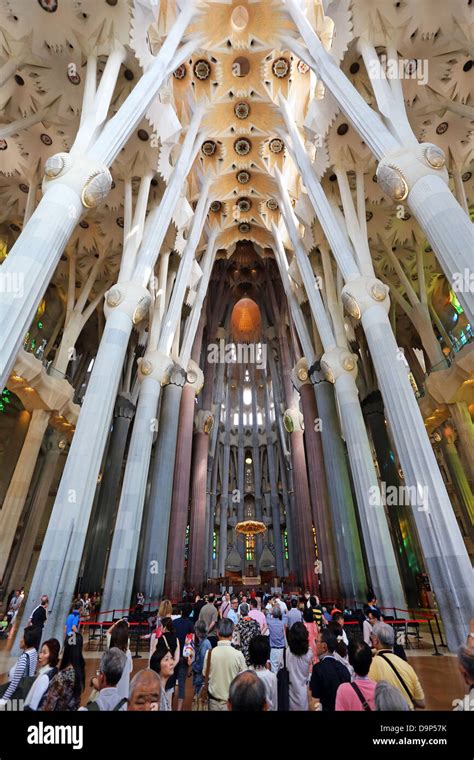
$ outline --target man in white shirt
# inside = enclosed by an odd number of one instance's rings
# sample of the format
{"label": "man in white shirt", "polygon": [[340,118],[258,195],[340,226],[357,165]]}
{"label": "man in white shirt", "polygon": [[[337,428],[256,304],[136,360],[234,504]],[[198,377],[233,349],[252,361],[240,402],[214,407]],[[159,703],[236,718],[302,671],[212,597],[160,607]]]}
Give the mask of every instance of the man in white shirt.
{"label": "man in white shirt", "polygon": [[285,617],[288,613],[288,608],[286,604],[282,599],[281,597],[281,593],[277,593],[276,596],[276,603],[279,605],[282,612],[282,617]]}

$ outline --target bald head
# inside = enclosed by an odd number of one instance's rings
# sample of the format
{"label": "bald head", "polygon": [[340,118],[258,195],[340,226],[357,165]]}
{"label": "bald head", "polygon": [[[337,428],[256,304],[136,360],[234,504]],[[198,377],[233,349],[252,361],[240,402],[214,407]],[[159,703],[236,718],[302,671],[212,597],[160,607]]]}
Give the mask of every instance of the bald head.
{"label": "bald head", "polygon": [[266,694],[263,682],[253,671],[244,671],[235,677],[230,685],[229,694],[228,709],[232,711],[249,711],[254,712],[267,710]]}
{"label": "bald head", "polygon": [[152,670],[147,668],[138,672],[130,682],[128,711],[159,711],[161,691],[161,684],[159,676]]}

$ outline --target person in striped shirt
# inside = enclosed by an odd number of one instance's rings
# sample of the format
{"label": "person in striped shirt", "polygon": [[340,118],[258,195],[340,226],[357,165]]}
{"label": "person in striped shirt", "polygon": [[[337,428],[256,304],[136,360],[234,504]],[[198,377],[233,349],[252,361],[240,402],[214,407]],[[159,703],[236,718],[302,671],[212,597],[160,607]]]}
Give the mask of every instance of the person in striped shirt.
{"label": "person in striped shirt", "polygon": [[21,680],[25,676],[34,676],[37,667],[38,653],[34,645],[36,640],[36,634],[32,627],[27,627],[20,642],[20,646],[23,651],[16,663],[11,669],[9,673],[9,684],[0,702],[0,707],[3,707],[15,692]]}

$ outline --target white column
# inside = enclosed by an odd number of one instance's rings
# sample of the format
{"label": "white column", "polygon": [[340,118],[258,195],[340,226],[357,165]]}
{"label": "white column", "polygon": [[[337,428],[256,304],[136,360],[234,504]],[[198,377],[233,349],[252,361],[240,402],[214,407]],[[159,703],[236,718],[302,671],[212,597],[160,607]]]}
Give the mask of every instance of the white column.
{"label": "white column", "polygon": [[35,409],[31,412],[30,424],[21,451],[0,512],[0,578],[3,578],[19,521],[26,499],[42,442],[49,420],[51,412],[49,410]]}
{"label": "white column", "polygon": [[[195,252],[198,247],[209,205],[209,194],[211,179],[206,177],[202,186],[192,225],[179,267],[167,311],[163,321],[158,345],[158,349],[166,354],[170,355],[173,339],[178,326],[185,294],[190,278]],[[217,235],[217,229],[215,228],[210,232],[208,246],[213,249]]]}
{"label": "white column", "polygon": [[466,401],[462,401],[449,404],[450,413],[456,427],[461,445],[462,452],[460,456],[466,468],[466,474],[470,480],[474,483],[474,426],[472,422],[470,413]]}
{"label": "white column", "polygon": [[[280,192],[281,207],[313,314],[325,351],[320,363],[329,381],[334,382],[343,434],[346,442],[356,494],[359,515],[372,583],[376,588],[378,596],[383,597],[386,605],[404,608],[405,600],[383,503],[371,505],[371,495],[379,493],[378,482],[355,382],[356,373],[356,359],[346,348],[337,346],[319,291],[315,286],[311,265],[298,235],[294,217],[282,176],[278,172],[277,176]],[[331,296],[332,283],[327,281],[328,296]],[[351,525],[348,514],[347,530]],[[335,314],[332,319],[337,322]]]}
{"label": "white column", "polygon": [[71,446],[30,590],[20,631],[26,622],[33,606],[44,592],[50,597],[50,614],[45,630],[45,638],[53,636],[62,641],[64,616],[70,606],[78,574],[102,458],[109,429],[123,363],[133,323],[140,320],[148,312],[149,296],[146,290],[138,286],[129,283],[115,286],[108,294],[106,309],[107,320],[94,365]]}
{"label": "white column", "polygon": [[[173,363],[170,357],[171,343],[179,322],[186,288],[192,267],[195,251],[200,239],[208,207],[209,182],[206,182],[202,190],[187,243],[180,263],[172,296],[163,323],[157,351],[151,345],[140,364],[138,376],[141,382],[138,404],[135,416],[112,545],[109,558],[102,602],[102,609],[126,609],[130,606],[135,571],[153,438],[157,428],[157,409],[162,385],[168,382]],[[211,236],[207,253],[213,254],[216,235],[216,230]]]}
{"label": "white column", "polygon": [[154,435],[157,429],[157,410],[162,384],[168,381],[172,365],[171,359],[157,352],[148,352],[141,363],[138,375],[141,385],[128,452],[124,478],[109,558],[101,606],[103,610],[118,609],[126,609],[130,607],[143,511],[151,451]]}
{"label": "white column", "polygon": [[[356,318],[361,318],[396,446],[407,484],[415,494],[427,495],[429,510],[421,513],[414,507],[416,522],[431,581],[445,625],[449,645],[454,651],[467,634],[469,617],[473,610],[472,586],[472,570],[450,501],[440,474],[408,376],[388,318],[387,289],[377,278],[361,277],[356,266],[349,241],[342,235],[331,243],[332,252],[346,281],[343,291],[343,301],[348,312]],[[285,106],[282,110],[286,125],[291,134],[293,150],[313,207],[329,242],[337,222],[331,207],[320,203],[323,191],[312,169],[295,127]],[[441,523],[438,527],[433,516],[438,516]]]}
{"label": "white column", "polygon": [[124,257],[124,261],[121,267],[119,280],[127,279],[130,272],[134,271],[134,279],[144,285],[147,284],[152,273],[172,216],[179,198],[183,184],[190,170],[199,147],[199,139],[196,139],[203,115],[203,109],[198,105],[187,130],[180,152],[178,160],[159,204],[149,214],[135,265],[131,267],[128,257]]}
{"label": "white column", "polygon": [[[197,8],[189,1],[174,24],[153,63],[137,84],[117,113],[108,123],[88,153],[75,157],[66,153],[60,153],[48,159],[45,166],[47,191],[0,269],[0,291],[2,295],[0,306],[0,322],[2,326],[2,344],[0,354],[0,385],[4,387],[15,357],[40,301],[73,230],[85,209],[95,208],[104,199],[111,187],[112,178],[107,168],[118,154],[162,85],[182,36]],[[199,39],[193,39],[193,45],[199,46]]]}
{"label": "white column", "polygon": [[446,159],[442,150],[436,146],[429,143],[423,143],[409,151],[404,147],[393,150],[380,161],[376,174],[378,183],[382,191],[395,203],[400,204],[405,200],[427,237],[445,274],[464,309],[469,320],[472,320],[474,312],[474,290],[472,286],[472,253],[474,241],[473,227],[469,218],[451,193],[447,184],[448,176],[445,166]]}
{"label": "white column", "polygon": [[406,201],[425,233],[447,278],[451,283],[469,319],[473,320],[474,308],[474,295],[469,287],[471,270],[469,257],[473,244],[473,234],[470,220],[452,194],[447,184],[447,174],[444,168],[445,158],[443,151],[436,146],[428,143],[403,145],[392,135],[379,116],[368,105],[323,46],[300,6],[297,0],[286,0],[286,6],[308,49],[309,53],[292,37],[284,37],[285,41],[292,50],[306,61],[328,88],[340,107],[369,148],[380,161],[377,171],[378,182],[384,192],[396,203]]}
{"label": "white column", "polygon": [[223,465],[221,479],[220,506],[219,543],[218,562],[218,573],[219,577],[224,577],[228,545],[228,539],[227,535],[228,527],[229,480],[230,460],[230,438],[231,416],[231,399],[229,381],[227,376],[226,381],[225,420],[225,428],[223,446]]}
{"label": "white column", "polygon": [[330,381],[334,382],[343,437],[346,443],[357,501],[363,539],[366,550],[369,571],[373,586],[384,607],[406,608],[406,602],[391,538],[383,501],[379,498],[380,490],[355,381],[356,371],[356,358],[345,349],[337,349],[322,355],[321,367]]}
{"label": "white column", "polygon": [[388,316],[388,296],[383,294],[384,285],[362,278],[357,282],[347,283],[343,290],[343,300],[350,314],[360,314],[383,398],[388,420],[403,470],[405,483],[410,488],[410,499],[425,561],[444,625],[449,648],[453,651],[464,641],[469,629],[469,622],[474,606],[473,570],[455,515],[427,435],[422,417],[408,378],[408,368],[395,340]]}
{"label": "white column", "polygon": [[13,566],[8,574],[8,580],[2,585],[11,588],[21,588],[26,585],[30,564],[35,555],[34,549],[38,532],[50,505],[49,498],[50,490],[58,476],[58,465],[61,454],[61,450],[58,445],[60,437],[56,431],[51,431],[45,442],[45,450],[40,477],[28,508],[28,517],[22,533],[20,545]]}
{"label": "white column", "polygon": [[285,43],[314,70],[328,88],[342,110],[350,120],[370,149],[379,160],[390,149],[398,147],[398,143],[389,131],[378,114],[368,105],[339,67],[338,63],[325,49],[307,18],[299,5],[298,0],[285,0],[285,5],[301,36],[307,47],[307,51],[292,37],[288,36],[283,38]]}

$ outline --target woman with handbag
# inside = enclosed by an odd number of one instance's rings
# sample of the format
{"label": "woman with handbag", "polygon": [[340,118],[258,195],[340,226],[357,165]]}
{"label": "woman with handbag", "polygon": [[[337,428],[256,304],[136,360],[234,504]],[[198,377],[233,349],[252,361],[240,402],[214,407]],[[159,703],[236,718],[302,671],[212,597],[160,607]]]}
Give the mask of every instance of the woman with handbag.
{"label": "woman with handbag", "polygon": [[161,637],[163,628],[163,621],[164,619],[172,616],[172,605],[170,601],[164,598],[160,604],[156,621],[156,626],[150,637],[150,651],[149,656],[151,658],[157,646],[159,638]]}
{"label": "woman with handbag", "polygon": [[[4,692],[1,696],[0,703],[0,708],[4,707],[10,699],[14,697],[18,699],[23,698],[23,693],[22,686],[26,680],[34,677],[38,659],[38,653],[34,645],[37,637],[34,627],[28,627],[24,629],[23,637],[20,642],[20,647],[23,651],[16,663],[11,669],[9,673],[9,679]],[[31,681],[28,685],[28,691],[31,686]]]}

